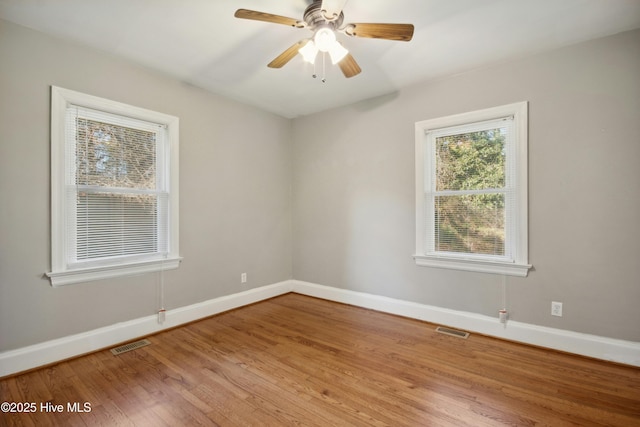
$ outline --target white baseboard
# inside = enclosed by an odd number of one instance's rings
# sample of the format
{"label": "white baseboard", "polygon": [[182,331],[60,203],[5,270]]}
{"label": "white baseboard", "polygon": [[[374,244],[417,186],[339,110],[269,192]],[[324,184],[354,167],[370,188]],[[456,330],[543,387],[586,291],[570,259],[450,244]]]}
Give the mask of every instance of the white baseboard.
{"label": "white baseboard", "polygon": [[510,320],[505,326],[499,322],[498,318],[466,312],[458,311],[401,300],[294,280],[292,290],[297,293],[411,318],[504,339],[581,355],[640,367],[640,343],[534,325]]}
{"label": "white baseboard", "polygon": [[291,281],[282,282],[198,303],[188,306],[166,311],[165,321],[160,325],[156,314],[81,333],[9,351],[0,352],[0,377],[10,375],[109,347],[128,341],[142,337],[239,307],[247,305],[290,292],[292,285]]}
{"label": "white baseboard", "polygon": [[0,353],[0,377],[10,375],[126,342],[200,319],[287,293],[292,292],[434,323],[505,339],[591,357],[640,367],[640,343],[614,339],[511,321],[506,326],[500,323],[497,318],[466,312],[458,311],[375,295],[352,291],[295,280],[289,280],[167,311],[165,323],[158,324],[156,314],[74,335]]}

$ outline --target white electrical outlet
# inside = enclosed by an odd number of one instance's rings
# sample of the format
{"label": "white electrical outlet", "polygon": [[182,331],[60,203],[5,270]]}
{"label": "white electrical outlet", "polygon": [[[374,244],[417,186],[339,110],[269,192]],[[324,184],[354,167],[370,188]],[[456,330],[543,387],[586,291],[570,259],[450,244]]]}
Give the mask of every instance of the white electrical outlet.
{"label": "white electrical outlet", "polygon": [[562,310],[563,306],[562,302],[557,302],[553,301],[551,304],[551,315],[555,316],[562,317]]}
{"label": "white electrical outlet", "polygon": [[246,283],[247,281],[247,273],[242,273],[241,276],[241,283]]}

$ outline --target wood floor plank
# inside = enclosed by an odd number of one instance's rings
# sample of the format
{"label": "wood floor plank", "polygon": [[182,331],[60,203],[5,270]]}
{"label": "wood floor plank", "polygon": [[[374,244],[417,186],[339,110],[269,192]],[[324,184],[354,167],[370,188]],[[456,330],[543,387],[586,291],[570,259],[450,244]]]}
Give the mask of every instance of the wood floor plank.
{"label": "wood floor plank", "polygon": [[0,380],[0,390],[2,401],[61,404],[90,402],[91,413],[0,413],[0,425],[14,426],[112,426],[176,425],[233,426],[494,426],[498,425],[603,426],[640,426],[640,368],[609,363],[472,334],[465,340],[436,333],[433,324],[293,294],[288,294],[148,337],[153,344],[115,357],[106,350],[13,377]]}

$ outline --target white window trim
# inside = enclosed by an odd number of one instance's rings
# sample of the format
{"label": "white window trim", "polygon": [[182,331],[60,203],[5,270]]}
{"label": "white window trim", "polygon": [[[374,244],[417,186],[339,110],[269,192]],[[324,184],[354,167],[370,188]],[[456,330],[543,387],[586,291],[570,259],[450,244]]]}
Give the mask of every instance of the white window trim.
{"label": "white window trim", "polygon": [[[417,266],[435,267],[468,271],[526,277],[531,266],[528,262],[528,202],[527,185],[528,171],[527,167],[528,135],[528,102],[520,102],[502,106],[418,122],[415,123],[416,199],[416,250],[413,256]],[[517,142],[515,146],[516,178],[520,190],[517,195],[514,231],[513,261],[505,261],[498,258],[459,254],[431,253],[427,250],[427,225],[425,220],[427,212],[425,197],[426,167],[427,132],[439,129],[502,118],[513,116]]]}
{"label": "white window trim", "polygon": [[[173,269],[178,268],[181,258],[179,254],[179,211],[178,207],[179,197],[179,121],[177,117],[58,87],[52,85],[51,90],[51,249],[51,272],[46,273],[54,287],[64,285]],[[65,116],[67,108],[70,104],[155,123],[166,126],[169,139],[170,196],[169,205],[169,249],[166,255],[155,258],[148,258],[116,265],[102,265],[75,267],[67,263],[67,251],[65,227],[66,211],[65,196]]]}

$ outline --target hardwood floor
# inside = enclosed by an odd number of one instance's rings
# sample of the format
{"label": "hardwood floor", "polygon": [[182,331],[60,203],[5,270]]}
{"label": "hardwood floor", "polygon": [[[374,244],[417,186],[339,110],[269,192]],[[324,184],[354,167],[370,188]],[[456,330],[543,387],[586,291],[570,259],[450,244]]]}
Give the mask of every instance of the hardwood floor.
{"label": "hardwood floor", "polygon": [[[502,341],[473,334],[466,340],[435,333],[435,325],[294,294],[289,294],[148,337],[153,344],[115,357],[107,350],[0,381],[1,401],[35,403],[35,413],[0,413],[0,425],[128,426],[186,426],[190,425],[259,426],[299,425],[304,426],[534,426],[640,426],[640,369],[618,365]],[[62,412],[45,412],[62,404]],[[91,411],[79,412],[68,411],[77,408]]]}

